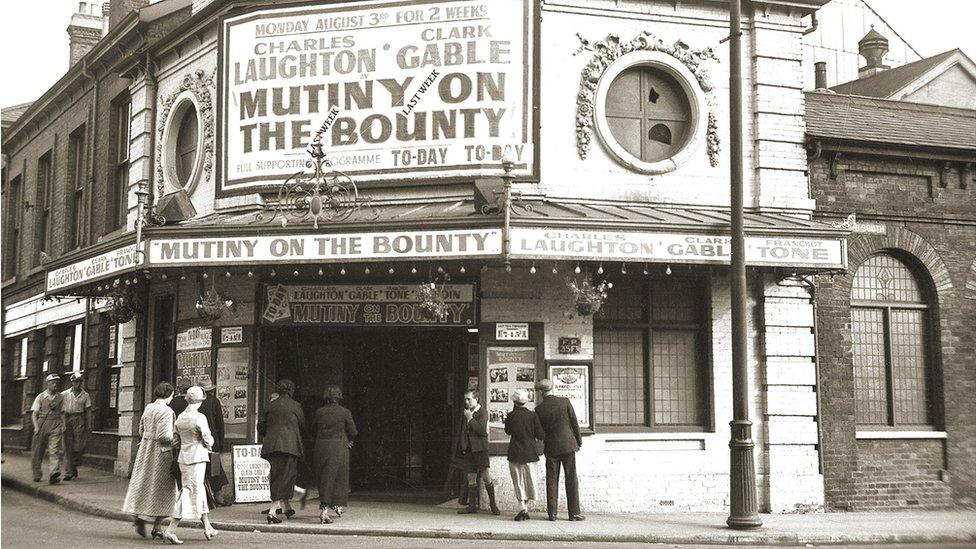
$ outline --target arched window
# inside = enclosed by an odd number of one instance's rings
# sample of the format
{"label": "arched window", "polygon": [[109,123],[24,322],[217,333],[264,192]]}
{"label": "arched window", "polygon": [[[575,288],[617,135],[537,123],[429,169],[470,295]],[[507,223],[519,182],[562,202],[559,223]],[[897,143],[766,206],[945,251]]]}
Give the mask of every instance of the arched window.
{"label": "arched window", "polygon": [[897,257],[883,253],[870,258],[855,272],[851,293],[851,323],[856,413],[856,424],[866,426],[914,429],[934,423],[932,392],[933,388],[932,359],[929,344],[931,330],[929,294],[915,273]]}

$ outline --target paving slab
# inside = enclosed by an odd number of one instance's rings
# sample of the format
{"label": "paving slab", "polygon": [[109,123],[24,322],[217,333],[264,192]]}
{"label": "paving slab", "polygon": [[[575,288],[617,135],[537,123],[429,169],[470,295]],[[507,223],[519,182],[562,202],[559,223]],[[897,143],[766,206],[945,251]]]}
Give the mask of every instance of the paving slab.
{"label": "paving slab", "polygon": [[[641,542],[678,544],[726,544],[800,546],[808,545],[970,542],[976,544],[976,510],[961,510],[782,514],[762,514],[763,527],[750,531],[736,531],[724,526],[727,515],[719,513],[589,514],[584,522],[569,522],[563,513],[558,521],[550,522],[537,512],[530,521],[514,522],[508,514],[496,516],[483,512],[476,515],[458,515],[453,504],[432,505],[363,501],[357,501],[354,494],[344,516],[331,525],[318,524],[317,501],[281,524],[268,525],[262,512],[268,504],[237,504],[212,510],[211,518],[216,528],[234,531],[254,531],[288,533],[435,538],[547,541]],[[80,478],[53,486],[32,481],[28,456],[6,452],[0,469],[3,485],[60,504],[78,511],[112,519],[130,521],[131,517],[119,511],[129,481],[102,471],[82,466]],[[199,522],[185,521],[186,526],[199,527]]]}

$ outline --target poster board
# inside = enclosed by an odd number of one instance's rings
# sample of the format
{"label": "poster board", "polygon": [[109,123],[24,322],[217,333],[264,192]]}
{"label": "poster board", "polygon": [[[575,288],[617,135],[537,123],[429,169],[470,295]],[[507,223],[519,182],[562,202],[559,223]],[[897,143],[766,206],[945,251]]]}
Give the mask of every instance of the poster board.
{"label": "poster board", "polygon": [[510,437],[504,432],[505,420],[514,405],[512,399],[515,389],[526,389],[529,393],[529,400],[525,407],[531,410],[535,409],[535,394],[534,385],[537,379],[537,348],[533,346],[488,346],[486,353],[487,374],[486,378],[486,403],[489,415],[488,429],[489,442],[508,442]]}
{"label": "poster board", "polygon": [[208,326],[196,326],[187,328],[178,331],[176,341],[176,376],[175,381],[177,387],[204,386],[209,385],[212,380],[212,347],[213,329]]}
{"label": "poster board", "polygon": [[[222,404],[225,423],[225,436],[232,437],[246,437],[246,423],[251,412],[249,403],[250,389],[249,381],[250,365],[250,347],[219,347],[217,354],[217,397]],[[243,427],[233,427],[241,424]]]}
{"label": "poster board", "polygon": [[262,444],[257,444],[251,445],[233,445],[232,460],[233,479],[236,503],[263,502],[271,500],[269,479],[270,463],[261,457]]}
{"label": "poster board", "polygon": [[557,396],[568,398],[574,407],[581,432],[593,433],[593,405],[594,393],[592,381],[592,361],[553,361],[547,363],[547,377],[552,381],[553,387],[551,394]]}

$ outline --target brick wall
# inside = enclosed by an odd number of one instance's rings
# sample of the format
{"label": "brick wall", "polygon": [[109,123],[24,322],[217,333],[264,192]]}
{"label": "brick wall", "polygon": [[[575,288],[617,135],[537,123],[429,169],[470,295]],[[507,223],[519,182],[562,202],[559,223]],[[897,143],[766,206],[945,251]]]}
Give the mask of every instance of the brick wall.
{"label": "brick wall", "polygon": [[[854,211],[862,224],[849,239],[849,274],[833,277],[818,277],[817,295],[825,489],[828,508],[853,510],[904,507],[917,500],[919,506],[942,506],[956,503],[971,503],[976,495],[976,398],[976,373],[971,366],[976,349],[972,326],[976,325],[976,302],[963,291],[976,255],[976,187],[971,180],[963,184],[957,165],[943,175],[944,162],[850,155],[842,156],[836,163],[836,178],[830,176],[831,153],[827,153],[810,167],[812,191],[823,219],[836,222]],[[931,313],[934,335],[932,358],[934,365],[936,430],[944,430],[946,439],[910,439],[866,440],[856,436],[853,365],[850,326],[850,294],[853,272],[871,255],[885,249],[901,251],[918,263],[935,296]],[[949,473],[944,480],[936,474],[940,462],[948,463]],[[884,453],[900,456],[889,460]]]}
{"label": "brick wall", "polygon": [[854,507],[858,510],[913,508],[939,508],[947,506],[950,501],[950,487],[943,479],[945,448],[942,440],[858,440],[856,446],[858,457],[858,465],[853,477],[855,492],[853,499]]}

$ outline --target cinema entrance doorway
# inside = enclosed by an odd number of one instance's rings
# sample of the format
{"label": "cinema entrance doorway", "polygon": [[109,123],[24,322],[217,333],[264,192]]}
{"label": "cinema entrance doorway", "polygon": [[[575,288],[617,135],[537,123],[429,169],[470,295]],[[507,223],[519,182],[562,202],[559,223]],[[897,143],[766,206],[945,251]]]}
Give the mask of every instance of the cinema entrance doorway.
{"label": "cinema entrance doorway", "polygon": [[[303,438],[309,463],[313,460],[315,411],[324,404],[323,391],[332,384],[341,386],[344,397],[343,405],[351,410],[359,432],[351,453],[351,487],[353,494],[385,493],[399,495],[398,499],[428,499],[444,492],[454,440],[460,423],[462,395],[471,370],[477,375],[477,335],[464,328],[394,327],[373,328],[298,327],[262,328],[262,347],[266,365],[265,394],[270,394],[277,379],[289,378],[297,385],[295,397],[303,408],[309,426]],[[301,482],[314,482],[307,467],[303,467]]]}

